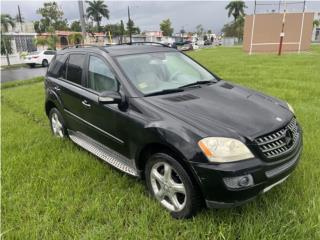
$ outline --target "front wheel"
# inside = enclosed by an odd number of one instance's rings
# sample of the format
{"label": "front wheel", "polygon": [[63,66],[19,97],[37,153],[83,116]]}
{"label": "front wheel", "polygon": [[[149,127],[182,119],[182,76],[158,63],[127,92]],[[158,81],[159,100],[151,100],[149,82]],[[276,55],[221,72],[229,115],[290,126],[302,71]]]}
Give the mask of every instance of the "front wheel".
{"label": "front wheel", "polygon": [[145,177],[148,190],[160,203],[164,207],[168,210],[174,218],[188,218],[194,216],[200,208],[202,204],[202,197],[198,190],[197,186],[180,163],[169,155],[162,153],[158,153],[151,156],[146,165],[145,172]]}

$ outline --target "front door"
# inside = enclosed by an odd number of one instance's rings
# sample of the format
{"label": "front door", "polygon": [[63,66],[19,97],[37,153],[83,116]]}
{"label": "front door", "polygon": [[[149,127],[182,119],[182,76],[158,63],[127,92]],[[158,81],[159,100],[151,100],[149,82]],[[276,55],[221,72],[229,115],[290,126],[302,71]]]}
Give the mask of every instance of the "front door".
{"label": "front door", "polygon": [[94,54],[89,54],[88,58],[86,76],[87,81],[86,82],[87,91],[82,100],[87,103],[87,107],[83,116],[85,121],[88,123],[85,132],[85,134],[91,137],[106,146],[126,156],[128,155],[128,146],[124,138],[119,130],[123,122],[127,120],[127,113],[119,109],[117,104],[103,104],[98,102],[98,96],[104,91],[119,91],[120,85],[112,68],[104,58]]}

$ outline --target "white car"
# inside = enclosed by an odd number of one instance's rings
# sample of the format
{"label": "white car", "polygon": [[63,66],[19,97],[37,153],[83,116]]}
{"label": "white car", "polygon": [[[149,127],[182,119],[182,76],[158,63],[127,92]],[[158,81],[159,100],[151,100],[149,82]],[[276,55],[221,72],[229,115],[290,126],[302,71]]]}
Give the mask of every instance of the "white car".
{"label": "white car", "polygon": [[28,64],[30,67],[34,67],[36,64],[41,65],[44,67],[47,67],[50,63],[56,53],[56,51],[52,50],[43,50],[45,51],[38,52],[34,52],[26,56],[24,63]]}

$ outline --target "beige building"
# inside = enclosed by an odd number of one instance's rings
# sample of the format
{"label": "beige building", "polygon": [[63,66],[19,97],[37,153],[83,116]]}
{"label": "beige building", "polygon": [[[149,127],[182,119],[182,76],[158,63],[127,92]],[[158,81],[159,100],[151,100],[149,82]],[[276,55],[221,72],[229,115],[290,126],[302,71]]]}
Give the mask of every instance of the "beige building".
{"label": "beige building", "polygon": [[264,52],[277,52],[280,44],[280,35],[282,31],[282,24],[284,19],[284,31],[283,44],[282,48],[283,52],[290,51],[305,51],[310,49],[311,40],[312,34],[314,13],[268,13],[264,14],[249,15],[245,17],[243,48],[247,53]]}

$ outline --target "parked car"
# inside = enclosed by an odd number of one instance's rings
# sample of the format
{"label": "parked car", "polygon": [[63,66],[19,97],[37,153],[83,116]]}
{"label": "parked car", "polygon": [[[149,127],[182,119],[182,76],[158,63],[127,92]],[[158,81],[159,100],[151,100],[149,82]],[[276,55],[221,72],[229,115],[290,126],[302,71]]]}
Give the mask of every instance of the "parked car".
{"label": "parked car", "polygon": [[122,45],[105,47],[86,47],[70,48],[59,51],[50,65],[45,80],[45,110],[50,122],[52,131],[55,136],[63,138],[68,137],[74,142],[118,169],[130,175],[144,179],[151,195],[176,218],[185,218],[193,216],[204,205],[214,208],[237,206],[249,201],[287,179],[298,163],[302,148],[302,131],[291,106],[286,102],[223,80],[183,53],[172,48],[160,45]]}
{"label": "parked car", "polygon": [[211,40],[208,39],[204,41],[204,45],[212,45],[212,44]]}
{"label": "parked car", "polygon": [[39,52],[34,52],[26,56],[24,62],[30,66],[31,67],[35,67],[35,65],[42,65],[43,67],[47,67],[51,62],[56,53],[56,51],[52,50],[47,50]]}

